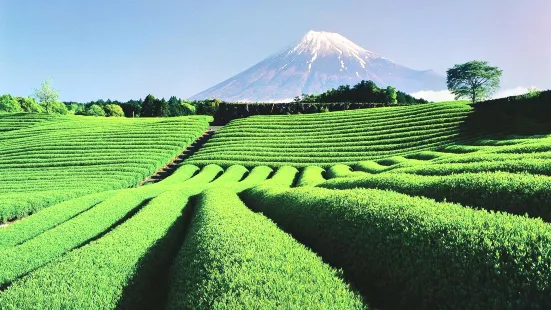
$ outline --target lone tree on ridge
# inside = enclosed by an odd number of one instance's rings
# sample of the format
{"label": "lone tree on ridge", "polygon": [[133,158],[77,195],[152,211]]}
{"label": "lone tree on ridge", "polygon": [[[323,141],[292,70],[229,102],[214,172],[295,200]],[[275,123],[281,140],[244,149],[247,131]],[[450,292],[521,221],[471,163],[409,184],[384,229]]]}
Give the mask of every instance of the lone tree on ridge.
{"label": "lone tree on ridge", "polygon": [[447,86],[451,93],[455,94],[455,99],[468,98],[474,103],[487,99],[499,88],[500,78],[502,74],[502,70],[497,67],[489,66],[487,61],[471,61],[466,63],[455,65],[454,67],[447,70]]}

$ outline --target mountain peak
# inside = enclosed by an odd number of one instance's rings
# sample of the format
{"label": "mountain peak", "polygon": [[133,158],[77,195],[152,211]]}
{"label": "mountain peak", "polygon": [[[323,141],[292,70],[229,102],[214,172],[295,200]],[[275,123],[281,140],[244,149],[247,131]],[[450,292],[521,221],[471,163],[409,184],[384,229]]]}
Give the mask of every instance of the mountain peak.
{"label": "mountain peak", "polygon": [[381,87],[391,85],[402,91],[411,92],[422,90],[438,90],[445,89],[445,78],[431,72],[413,70],[395,63],[363,48],[338,33],[322,31],[309,31],[298,42],[269,57],[252,67],[192,97],[191,99],[217,98],[228,101],[240,101],[244,102],[292,100],[295,96],[302,94],[318,94],[345,84],[352,85],[356,84],[362,80],[371,80]]}
{"label": "mountain peak", "polygon": [[377,55],[359,46],[345,37],[337,33],[322,31],[314,31],[312,30],[307,33],[293,49],[292,52],[298,52],[299,55],[306,52],[313,55],[322,54],[320,55],[336,54],[341,55],[345,54],[352,55],[367,54],[372,57],[377,57]]}
{"label": "mountain peak", "polygon": [[317,31],[311,30],[307,32],[303,38],[303,42],[305,40],[311,40],[315,38],[322,38],[324,39],[330,37],[342,37],[340,34],[331,32],[321,31]]}

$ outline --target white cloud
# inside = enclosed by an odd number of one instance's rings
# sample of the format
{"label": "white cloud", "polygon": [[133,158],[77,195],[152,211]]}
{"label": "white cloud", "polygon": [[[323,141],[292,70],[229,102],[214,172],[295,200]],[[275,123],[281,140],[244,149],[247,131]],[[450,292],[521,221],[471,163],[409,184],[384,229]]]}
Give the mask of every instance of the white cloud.
{"label": "white cloud", "polygon": [[435,102],[452,101],[454,100],[454,95],[452,94],[447,90],[442,90],[440,91],[421,91],[413,93],[411,95],[416,98],[421,98],[426,100]]}
{"label": "white cloud", "polygon": [[[443,90],[439,91],[421,91],[410,94],[417,98],[422,98],[426,100],[435,102],[450,101],[454,101],[454,95],[447,90]],[[524,94],[528,92],[528,87],[519,86],[514,88],[508,89],[499,90],[492,98],[500,98],[519,95]]]}
{"label": "white cloud", "polygon": [[520,86],[515,88],[502,90],[498,91],[493,97],[494,98],[502,98],[511,96],[515,96],[528,93],[529,90],[527,89],[530,87],[524,87]]}

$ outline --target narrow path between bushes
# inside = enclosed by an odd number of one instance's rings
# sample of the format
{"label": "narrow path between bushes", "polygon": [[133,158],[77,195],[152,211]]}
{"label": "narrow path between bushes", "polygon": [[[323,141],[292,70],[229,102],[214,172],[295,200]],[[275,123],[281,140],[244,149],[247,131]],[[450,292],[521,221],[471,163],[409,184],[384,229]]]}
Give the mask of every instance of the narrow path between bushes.
{"label": "narrow path between bushes", "polygon": [[201,148],[212,136],[215,132],[219,130],[222,126],[210,126],[195,142],[190,145],[179,155],[171,162],[164,167],[142,181],[138,186],[156,183],[161,181],[171,175],[179,166],[182,162],[191,156]]}

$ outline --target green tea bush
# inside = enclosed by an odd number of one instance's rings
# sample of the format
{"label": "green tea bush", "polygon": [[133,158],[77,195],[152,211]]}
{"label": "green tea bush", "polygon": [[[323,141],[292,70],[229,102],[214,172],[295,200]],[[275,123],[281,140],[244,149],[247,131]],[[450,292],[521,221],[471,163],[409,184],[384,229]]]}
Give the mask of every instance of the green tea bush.
{"label": "green tea bush", "polygon": [[147,177],[166,165],[199,137],[208,127],[209,118],[199,117],[186,117],[166,119],[136,119],[104,118],[100,119],[78,116],[56,116],[48,114],[2,114],[0,118],[0,173],[3,177],[0,183],[0,223],[23,217],[55,204],[81,196],[102,191],[114,190],[136,186]]}
{"label": "green tea bush", "polygon": [[359,309],[364,307],[359,296],[355,293],[339,278],[339,274],[308,249],[280,230],[270,221],[263,216],[250,211],[232,190],[220,188],[203,192],[197,199],[196,213],[191,223],[189,234],[172,267],[168,305],[167,309],[272,309],[276,308],[295,309]]}
{"label": "green tea bush", "polygon": [[[184,166],[185,171],[171,175],[172,180],[166,184],[162,182],[136,189],[121,190],[128,200],[142,198],[148,195],[156,195],[134,215],[111,230],[105,231],[105,235],[84,243],[78,248],[15,281],[0,296],[0,305],[9,309],[26,309],[30,308],[49,309],[59,308],[74,309],[113,309],[117,308],[130,309],[150,309],[158,307],[165,287],[156,284],[164,280],[159,272],[169,265],[183,235],[185,219],[190,213],[182,212],[188,203],[188,199],[202,191],[206,185],[219,175],[222,168],[212,165],[205,168],[188,181],[184,176],[196,170],[194,166]],[[16,267],[20,267],[25,263],[28,270],[31,262],[37,268],[39,261],[46,261],[45,255],[53,252],[71,240],[82,237],[62,235],[58,231],[54,233],[60,238],[61,242],[49,244],[55,249],[43,249],[27,247],[28,254],[23,254],[23,249],[12,248],[12,252],[27,260],[15,263],[1,273],[4,277],[8,273],[13,275]],[[45,238],[54,236],[45,233],[31,240],[37,246],[45,244]],[[91,231],[89,223],[80,234]],[[72,220],[67,222],[75,226],[83,223]],[[173,182],[179,174],[181,182]],[[8,258],[2,257],[2,267]]]}
{"label": "green tea bush", "polygon": [[429,199],[412,197],[397,193],[372,189],[334,190],[318,188],[302,188],[292,189],[270,186],[260,186],[243,193],[243,199],[248,206],[273,220],[286,231],[321,255],[330,264],[343,268],[346,278],[352,281],[374,305],[387,309],[432,309],[436,308],[457,309],[548,309],[551,305],[551,226],[541,221],[512,215],[476,210],[448,203],[439,203]]}
{"label": "green tea bush", "polygon": [[324,175],[326,171],[323,168],[315,166],[311,166],[304,168],[300,173],[296,185],[298,187],[311,186],[315,186],[321,183],[325,182]]}
{"label": "green tea bush", "polygon": [[444,176],[421,176],[393,173],[370,175],[329,180],[318,186],[334,189],[344,189],[365,188],[386,189],[414,196],[423,196],[442,201],[456,202],[464,205],[496,211],[502,211],[522,215],[526,214],[531,217],[541,217],[544,221],[551,222],[551,208],[548,203],[551,199],[551,178],[547,176],[525,174],[514,174],[502,172],[489,172],[487,173],[468,173]]}

